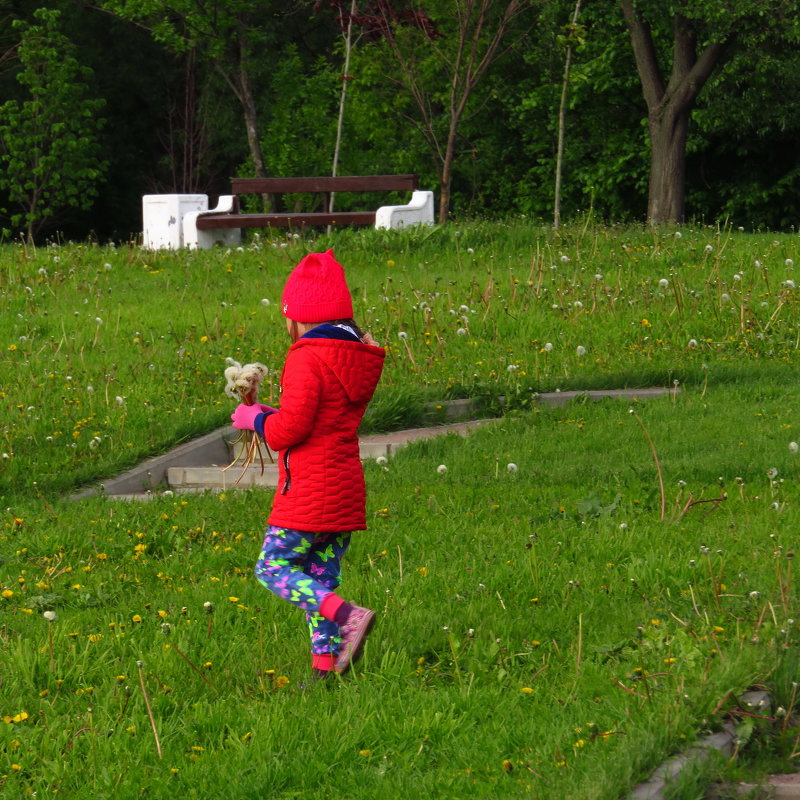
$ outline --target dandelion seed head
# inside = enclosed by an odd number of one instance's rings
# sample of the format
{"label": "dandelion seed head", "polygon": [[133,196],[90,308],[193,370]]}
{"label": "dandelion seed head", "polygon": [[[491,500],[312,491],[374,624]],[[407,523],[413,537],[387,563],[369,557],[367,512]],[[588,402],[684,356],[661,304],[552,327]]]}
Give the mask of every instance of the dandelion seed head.
{"label": "dandelion seed head", "polygon": [[388,459],[384,456],[380,456],[376,458],[376,464],[382,466],[388,463]]}
{"label": "dandelion seed head", "polygon": [[576,347],[576,354],[579,356],[577,357],[581,357],[585,356],[587,351],[585,347],[581,345],[580,345]]}
{"label": "dandelion seed head", "polygon": [[511,462],[507,464],[507,471],[510,473],[515,473],[518,471],[518,467],[516,463]]}
{"label": "dandelion seed head", "polygon": [[57,620],[57,613],[52,610],[48,610],[43,612],[43,616],[46,621],[51,622]]}
{"label": "dandelion seed head", "polygon": [[795,454],[797,454],[800,450],[800,445],[798,445],[798,442],[793,441],[789,443],[789,449],[790,453]]}
{"label": "dandelion seed head", "polygon": [[704,249],[705,253],[709,253],[713,252],[714,247],[710,244],[707,244]]}
{"label": "dandelion seed head", "polygon": [[663,278],[659,280],[659,287],[663,289],[664,289],[668,288],[669,284],[669,280],[665,278]]}
{"label": "dandelion seed head", "polygon": [[546,344],[545,342],[544,348],[543,348],[545,352],[551,352],[553,349],[553,345],[551,342],[547,342]]}
{"label": "dandelion seed head", "polygon": [[446,473],[448,469],[446,465],[442,464],[440,464],[437,468],[437,474],[442,475]]}
{"label": "dandelion seed head", "polygon": [[402,340],[407,340],[408,336],[407,332],[403,331],[399,331],[397,335],[398,335],[398,338]]}

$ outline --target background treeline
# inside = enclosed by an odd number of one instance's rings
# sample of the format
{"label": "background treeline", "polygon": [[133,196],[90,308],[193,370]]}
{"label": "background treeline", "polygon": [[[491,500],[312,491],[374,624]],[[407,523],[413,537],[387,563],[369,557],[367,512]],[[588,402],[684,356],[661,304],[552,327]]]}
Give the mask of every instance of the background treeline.
{"label": "background treeline", "polygon": [[[707,0],[691,3],[552,0],[421,0],[417,3],[292,0],[210,0],[107,0],[96,5],[63,0],[42,3],[0,0],[0,228],[6,238],[20,234],[125,240],[140,230],[142,194],[168,192],[226,193],[231,175],[312,175],[337,174],[420,173],[422,186],[445,198],[449,217],[520,215],[553,220],[557,158],[563,150],[560,214],[566,217],[588,210],[614,221],[653,219],[651,146],[656,116],[675,99],[680,67],[693,67],[712,57],[695,97],[686,102],[685,164],[667,165],[672,172],[685,169],[685,187],[676,183],[684,203],[661,218],[728,219],[735,225],[788,230],[800,220],[800,52],[792,2]],[[647,55],[660,67],[662,77],[647,72]],[[563,119],[563,148],[559,148],[559,119]]]}

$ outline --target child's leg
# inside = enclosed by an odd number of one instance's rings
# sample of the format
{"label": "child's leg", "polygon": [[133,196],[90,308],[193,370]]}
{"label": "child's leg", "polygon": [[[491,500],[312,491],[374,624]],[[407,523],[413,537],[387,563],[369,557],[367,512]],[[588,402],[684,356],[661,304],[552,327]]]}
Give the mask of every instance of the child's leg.
{"label": "child's leg", "polygon": [[341,559],[347,549],[350,539],[350,533],[317,534],[270,526],[267,530],[255,571],[257,579],[271,592],[306,611],[311,635],[314,664],[320,670],[330,670],[338,648],[338,625],[320,613],[320,606],[327,597],[333,600],[335,609],[342,601],[333,594],[340,581]]}
{"label": "child's leg", "polygon": [[318,537],[343,536],[342,534],[320,534],[268,526],[255,570],[256,578],[271,592],[306,611],[316,612],[324,598],[333,591],[328,585],[331,579],[325,568],[312,565],[331,561],[331,571],[338,575],[341,556],[347,546],[348,536],[341,549],[331,541],[321,548],[314,545]]}
{"label": "child's leg", "polygon": [[[331,597],[341,583],[341,560],[348,548],[350,541],[350,533],[319,534],[313,543],[307,555],[304,568],[316,581],[327,588],[328,593],[319,605],[325,606],[333,599],[335,608],[342,604],[341,598]],[[306,616],[309,627],[314,666],[319,669],[333,669],[333,659],[339,648],[339,625],[331,619],[331,614],[326,618],[319,607],[315,611],[308,610]]]}

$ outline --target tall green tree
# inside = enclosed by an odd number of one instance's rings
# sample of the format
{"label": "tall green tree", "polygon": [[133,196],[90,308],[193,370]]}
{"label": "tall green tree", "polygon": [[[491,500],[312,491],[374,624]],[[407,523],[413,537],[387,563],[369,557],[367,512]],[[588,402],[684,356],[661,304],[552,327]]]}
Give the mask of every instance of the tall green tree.
{"label": "tall green tree", "polygon": [[428,145],[439,167],[439,221],[444,223],[450,211],[453,170],[457,155],[460,127],[469,113],[476,89],[496,60],[507,51],[508,37],[523,17],[533,7],[531,0],[504,0],[498,3],[493,0],[430,0],[425,5],[425,11],[435,21],[435,27],[401,27],[387,17],[384,41],[391,58],[392,73],[386,77],[400,85],[413,99],[417,113],[414,123]]}
{"label": "tall green tree", "polygon": [[737,50],[749,51],[755,64],[761,44],[770,38],[779,38],[796,45],[799,34],[796,3],[786,0],[713,0],[674,2],[670,0],[621,0],[620,8],[628,28],[646,105],[650,146],[650,174],[647,217],[653,223],[683,220],[685,211],[686,147],[691,113],[704,86],[721,63]]}
{"label": "tall green tree", "polygon": [[0,108],[0,187],[5,190],[11,203],[21,210],[11,215],[12,224],[24,226],[28,237],[32,238],[46,221],[57,217],[58,213],[68,208],[86,209],[90,206],[106,166],[99,158],[98,133],[103,123],[100,113],[105,101],[90,97],[86,82],[90,72],[76,60],[74,44],[59,30],[60,13],[56,10],[42,8],[35,11],[32,23],[16,19],[13,24],[21,36],[17,54],[21,67],[16,80],[26,89],[27,99],[8,99]]}
{"label": "tall green tree", "polygon": [[268,74],[275,61],[275,49],[285,28],[286,8],[268,0],[212,0],[208,3],[197,0],[105,0],[103,6],[114,14],[148,28],[156,40],[174,52],[183,53],[193,50],[216,70],[240,105],[254,175],[266,178],[268,170],[261,147],[262,115],[259,108],[257,84],[262,76]]}

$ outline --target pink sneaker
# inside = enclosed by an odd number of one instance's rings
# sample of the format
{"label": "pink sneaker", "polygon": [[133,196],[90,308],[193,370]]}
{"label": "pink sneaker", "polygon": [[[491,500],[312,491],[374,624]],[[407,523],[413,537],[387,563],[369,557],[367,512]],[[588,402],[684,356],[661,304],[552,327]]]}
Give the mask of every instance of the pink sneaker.
{"label": "pink sneaker", "polygon": [[355,605],[346,622],[340,626],[340,635],[341,639],[340,650],[336,658],[335,669],[337,673],[345,673],[352,664],[356,662],[361,655],[365,638],[369,633],[375,621],[375,612]]}

